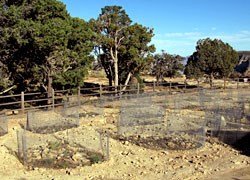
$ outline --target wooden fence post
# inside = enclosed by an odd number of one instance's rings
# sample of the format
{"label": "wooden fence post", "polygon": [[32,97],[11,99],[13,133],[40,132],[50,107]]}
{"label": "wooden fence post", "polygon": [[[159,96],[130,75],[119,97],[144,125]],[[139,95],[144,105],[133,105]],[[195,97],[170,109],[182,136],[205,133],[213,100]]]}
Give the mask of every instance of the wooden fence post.
{"label": "wooden fence post", "polygon": [[155,81],[153,81],[153,92],[155,92]]}
{"label": "wooden fence post", "polygon": [[171,94],[172,84],[171,80],[170,82],[169,90],[169,94]]}
{"label": "wooden fence post", "polygon": [[80,104],[81,100],[80,102],[81,93],[80,90],[81,92],[81,88],[79,86],[78,88],[78,106],[80,106],[81,102]]}
{"label": "wooden fence post", "polygon": [[55,93],[53,87],[52,89],[52,108],[53,112],[55,108]]}
{"label": "wooden fence post", "polygon": [[69,101],[69,96],[70,90],[68,88],[66,96],[67,100],[68,103]]}
{"label": "wooden fence post", "polygon": [[122,85],[120,83],[119,89],[120,93],[119,94],[120,98],[122,98]]}
{"label": "wooden fence post", "polygon": [[184,81],[184,94],[186,92],[187,84],[186,78]]}
{"label": "wooden fence post", "polygon": [[224,79],[224,89],[226,89],[226,79],[224,77],[223,81]]}
{"label": "wooden fence post", "polygon": [[140,92],[140,85],[141,84],[137,83],[137,92],[138,96]]}
{"label": "wooden fence post", "polygon": [[21,92],[21,106],[22,114],[24,114],[25,107],[25,103],[24,100],[25,102],[24,96],[24,92]]}
{"label": "wooden fence post", "polygon": [[100,99],[102,96],[102,85],[100,83],[99,95],[100,93]]}

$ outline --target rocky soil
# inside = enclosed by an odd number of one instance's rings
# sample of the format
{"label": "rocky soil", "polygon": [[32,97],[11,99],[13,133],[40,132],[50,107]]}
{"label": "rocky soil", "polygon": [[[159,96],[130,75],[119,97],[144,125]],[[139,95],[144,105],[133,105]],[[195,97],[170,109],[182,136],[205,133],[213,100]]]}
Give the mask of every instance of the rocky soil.
{"label": "rocky soil", "polygon": [[[12,117],[9,121],[9,133],[0,137],[0,171],[1,179],[14,180],[46,179],[50,180],[55,179],[61,180],[62,179],[68,180],[83,179],[131,179],[131,180],[138,179],[175,179],[186,180],[197,179],[250,179],[250,157],[242,154],[228,145],[222,143],[215,139],[208,138],[203,147],[197,149],[185,150],[155,150],[137,145],[128,140],[110,139],[110,159],[106,161],[84,166],[78,166],[75,168],[48,168],[36,166],[29,168],[23,165],[17,158],[16,131],[20,128],[20,123],[25,121],[27,118],[19,116],[20,117]],[[88,121],[81,119],[79,128],[86,127],[90,129],[96,130],[101,127],[112,128],[112,124],[105,124],[105,121],[94,117],[88,117]],[[76,159],[80,157],[78,151],[71,155]],[[77,131],[78,127],[73,130]]]}
{"label": "rocky soil", "polygon": [[[8,134],[0,136],[0,180],[81,180],[85,179],[96,180],[139,180],[143,179],[147,180],[164,180],[168,179],[175,180],[193,180],[240,179],[250,179],[250,156],[245,154],[238,150],[211,137],[208,136],[203,146],[194,149],[192,144],[188,141],[181,142],[180,140],[172,139],[158,139],[150,138],[139,141],[137,137],[134,139],[133,137],[121,139],[116,137],[110,137],[109,144],[109,159],[105,161],[100,161],[93,163],[86,156],[87,152],[76,151],[75,147],[73,149],[66,144],[58,143],[51,139],[41,146],[33,145],[33,149],[30,153],[36,152],[36,159],[40,154],[45,153],[50,148],[57,159],[71,159],[71,163],[76,163],[75,168],[63,167],[59,167],[51,162],[53,166],[43,166],[37,162],[31,166],[24,166],[17,157],[17,137],[16,132],[22,128],[22,124],[26,123],[26,117],[18,115],[16,116],[10,116],[8,127]],[[93,132],[100,131],[100,129],[117,133],[116,125],[117,121],[118,110],[114,104],[111,106],[107,105],[105,114],[107,118],[100,117],[95,114],[85,113],[96,111],[96,107],[89,107],[80,113],[80,127],[75,128],[58,132],[56,135],[60,136],[69,132],[74,135],[81,134],[79,137],[71,136],[76,140],[84,139],[85,143],[87,143],[94,139]],[[200,109],[196,109],[196,104],[191,104],[189,108],[185,113],[188,114],[195,109],[198,113]],[[167,149],[176,149],[176,146],[186,150],[164,150],[164,146],[156,147],[165,143]],[[46,134],[41,134],[40,139],[46,140]],[[71,152],[67,157],[65,151]],[[99,81],[99,78],[93,82]],[[175,125],[179,127],[179,123]],[[82,160],[83,164],[79,164]]]}

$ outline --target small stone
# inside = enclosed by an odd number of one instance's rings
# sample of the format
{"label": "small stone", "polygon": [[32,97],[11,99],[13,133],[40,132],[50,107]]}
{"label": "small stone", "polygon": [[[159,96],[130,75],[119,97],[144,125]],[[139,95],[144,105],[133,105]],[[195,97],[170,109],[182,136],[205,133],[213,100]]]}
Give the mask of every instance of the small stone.
{"label": "small stone", "polygon": [[80,161],[82,158],[82,154],[78,153],[77,153],[73,155],[72,158],[74,161]]}
{"label": "small stone", "polygon": [[201,166],[203,163],[201,162],[196,163]]}
{"label": "small stone", "polygon": [[213,170],[217,172],[221,170],[219,168],[215,168],[217,169],[215,169]]}
{"label": "small stone", "polygon": [[168,162],[172,162],[174,159],[173,158],[169,158],[168,161]]}
{"label": "small stone", "polygon": [[154,161],[158,159],[157,157],[150,157],[150,159]]}
{"label": "small stone", "polygon": [[181,142],[181,146],[184,147],[185,147],[186,143],[185,142]]}
{"label": "small stone", "polygon": [[129,143],[130,142],[126,141],[125,140],[124,145],[128,145]]}
{"label": "small stone", "polygon": [[125,156],[129,155],[129,152],[127,151],[122,151],[121,154]]}
{"label": "small stone", "polygon": [[238,165],[242,163],[238,161],[234,161],[236,162],[232,162],[236,165]]}
{"label": "small stone", "polygon": [[44,168],[40,168],[38,169],[39,173],[44,173],[46,170]]}
{"label": "small stone", "polygon": [[193,160],[189,160],[189,163],[194,163],[194,161]]}
{"label": "small stone", "polygon": [[175,144],[172,142],[168,142],[167,145],[170,149],[174,149],[175,148]]}
{"label": "small stone", "polygon": [[167,155],[170,154],[166,151],[162,151],[161,154],[163,155]]}
{"label": "small stone", "polygon": [[15,115],[19,113],[19,111],[17,110],[13,110],[13,114],[15,114]]}
{"label": "small stone", "polygon": [[48,175],[46,176],[50,179],[52,179],[52,175]]}

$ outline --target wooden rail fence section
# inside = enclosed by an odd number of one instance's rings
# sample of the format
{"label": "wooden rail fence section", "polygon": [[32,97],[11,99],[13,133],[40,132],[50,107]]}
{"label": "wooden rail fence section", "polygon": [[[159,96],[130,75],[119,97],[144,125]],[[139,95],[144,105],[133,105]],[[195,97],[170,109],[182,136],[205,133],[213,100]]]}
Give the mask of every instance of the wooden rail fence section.
{"label": "wooden rail fence section", "polygon": [[[142,91],[151,92],[168,91],[166,92],[172,93],[175,91],[183,92],[184,93],[190,90],[194,90],[198,88],[204,88],[203,84],[208,84],[208,82],[201,82],[197,81],[197,83],[192,85],[185,80],[183,83],[177,83],[172,81],[159,83],[154,82],[150,83],[145,83],[142,85],[138,84],[134,85],[122,86],[117,87],[118,91],[115,91],[116,88],[113,86],[109,86],[99,85],[99,87],[87,88],[82,88],[78,87],[77,89],[57,90],[52,89],[52,93],[51,97],[47,97],[47,92],[42,93],[42,92],[27,93],[21,92],[21,94],[7,95],[0,95],[0,114],[4,113],[8,115],[16,114],[20,112],[24,114],[26,111],[34,109],[50,108],[54,111],[55,107],[64,105],[64,102],[68,102],[72,98],[76,98],[79,106],[81,103],[81,98],[91,97],[116,96],[121,96],[131,94],[138,94]],[[231,80],[225,80],[219,84],[214,84],[213,88],[219,88],[223,89],[228,88],[249,88],[249,79],[246,78],[242,79],[238,79]],[[232,86],[227,86],[228,83]]]}

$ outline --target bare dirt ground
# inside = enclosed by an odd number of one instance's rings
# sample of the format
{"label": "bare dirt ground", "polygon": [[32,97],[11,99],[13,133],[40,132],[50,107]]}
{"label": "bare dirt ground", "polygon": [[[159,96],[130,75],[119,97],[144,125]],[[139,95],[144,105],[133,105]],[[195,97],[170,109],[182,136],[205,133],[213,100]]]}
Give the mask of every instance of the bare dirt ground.
{"label": "bare dirt ground", "polygon": [[[19,125],[26,121],[26,116],[17,115],[9,117],[8,134],[0,137],[0,179],[3,180],[60,180],[80,180],[84,179],[103,180],[116,180],[120,179],[129,180],[139,180],[144,179],[155,180],[153,179],[162,180],[168,179],[179,180],[221,179],[244,180],[250,179],[250,157],[242,154],[228,145],[208,137],[203,148],[179,151],[173,150],[154,150],[138,146],[127,141],[121,141],[116,139],[110,138],[110,159],[104,162],[82,167],[57,169],[39,168],[28,168],[19,161],[16,154],[17,148],[17,144],[16,131],[22,127]],[[101,128],[105,128],[110,129],[115,127],[111,118],[106,121],[97,117],[85,117],[80,120],[80,126],[95,130]],[[109,113],[112,114],[112,109],[109,108]]]}
{"label": "bare dirt ground", "polygon": [[[208,138],[204,147],[193,150],[177,151],[153,150],[141,147],[126,141],[121,141],[110,138],[110,159],[107,161],[87,166],[70,169],[55,169],[37,168],[29,169],[22,164],[18,159],[13,149],[6,148],[12,146],[15,150],[16,140],[16,130],[20,128],[20,123],[25,121],[26,117],[16,116],[9,120],[9,133],[4,136],[0,137],[0,171],[1,179],[14,179],[18,180],[33,179],[63,179],[67,180],[80,179],[138,179],[197,179],[250,179],[250,157],[243,155],[238,151],[225,144],[219,142],[215,139]],[[81,125],[94,129],[100,127],[110,128],[113,124],[104,124],[103,121],[98,121],[97,117],[89,118],[88,124],[83,118]]]}

